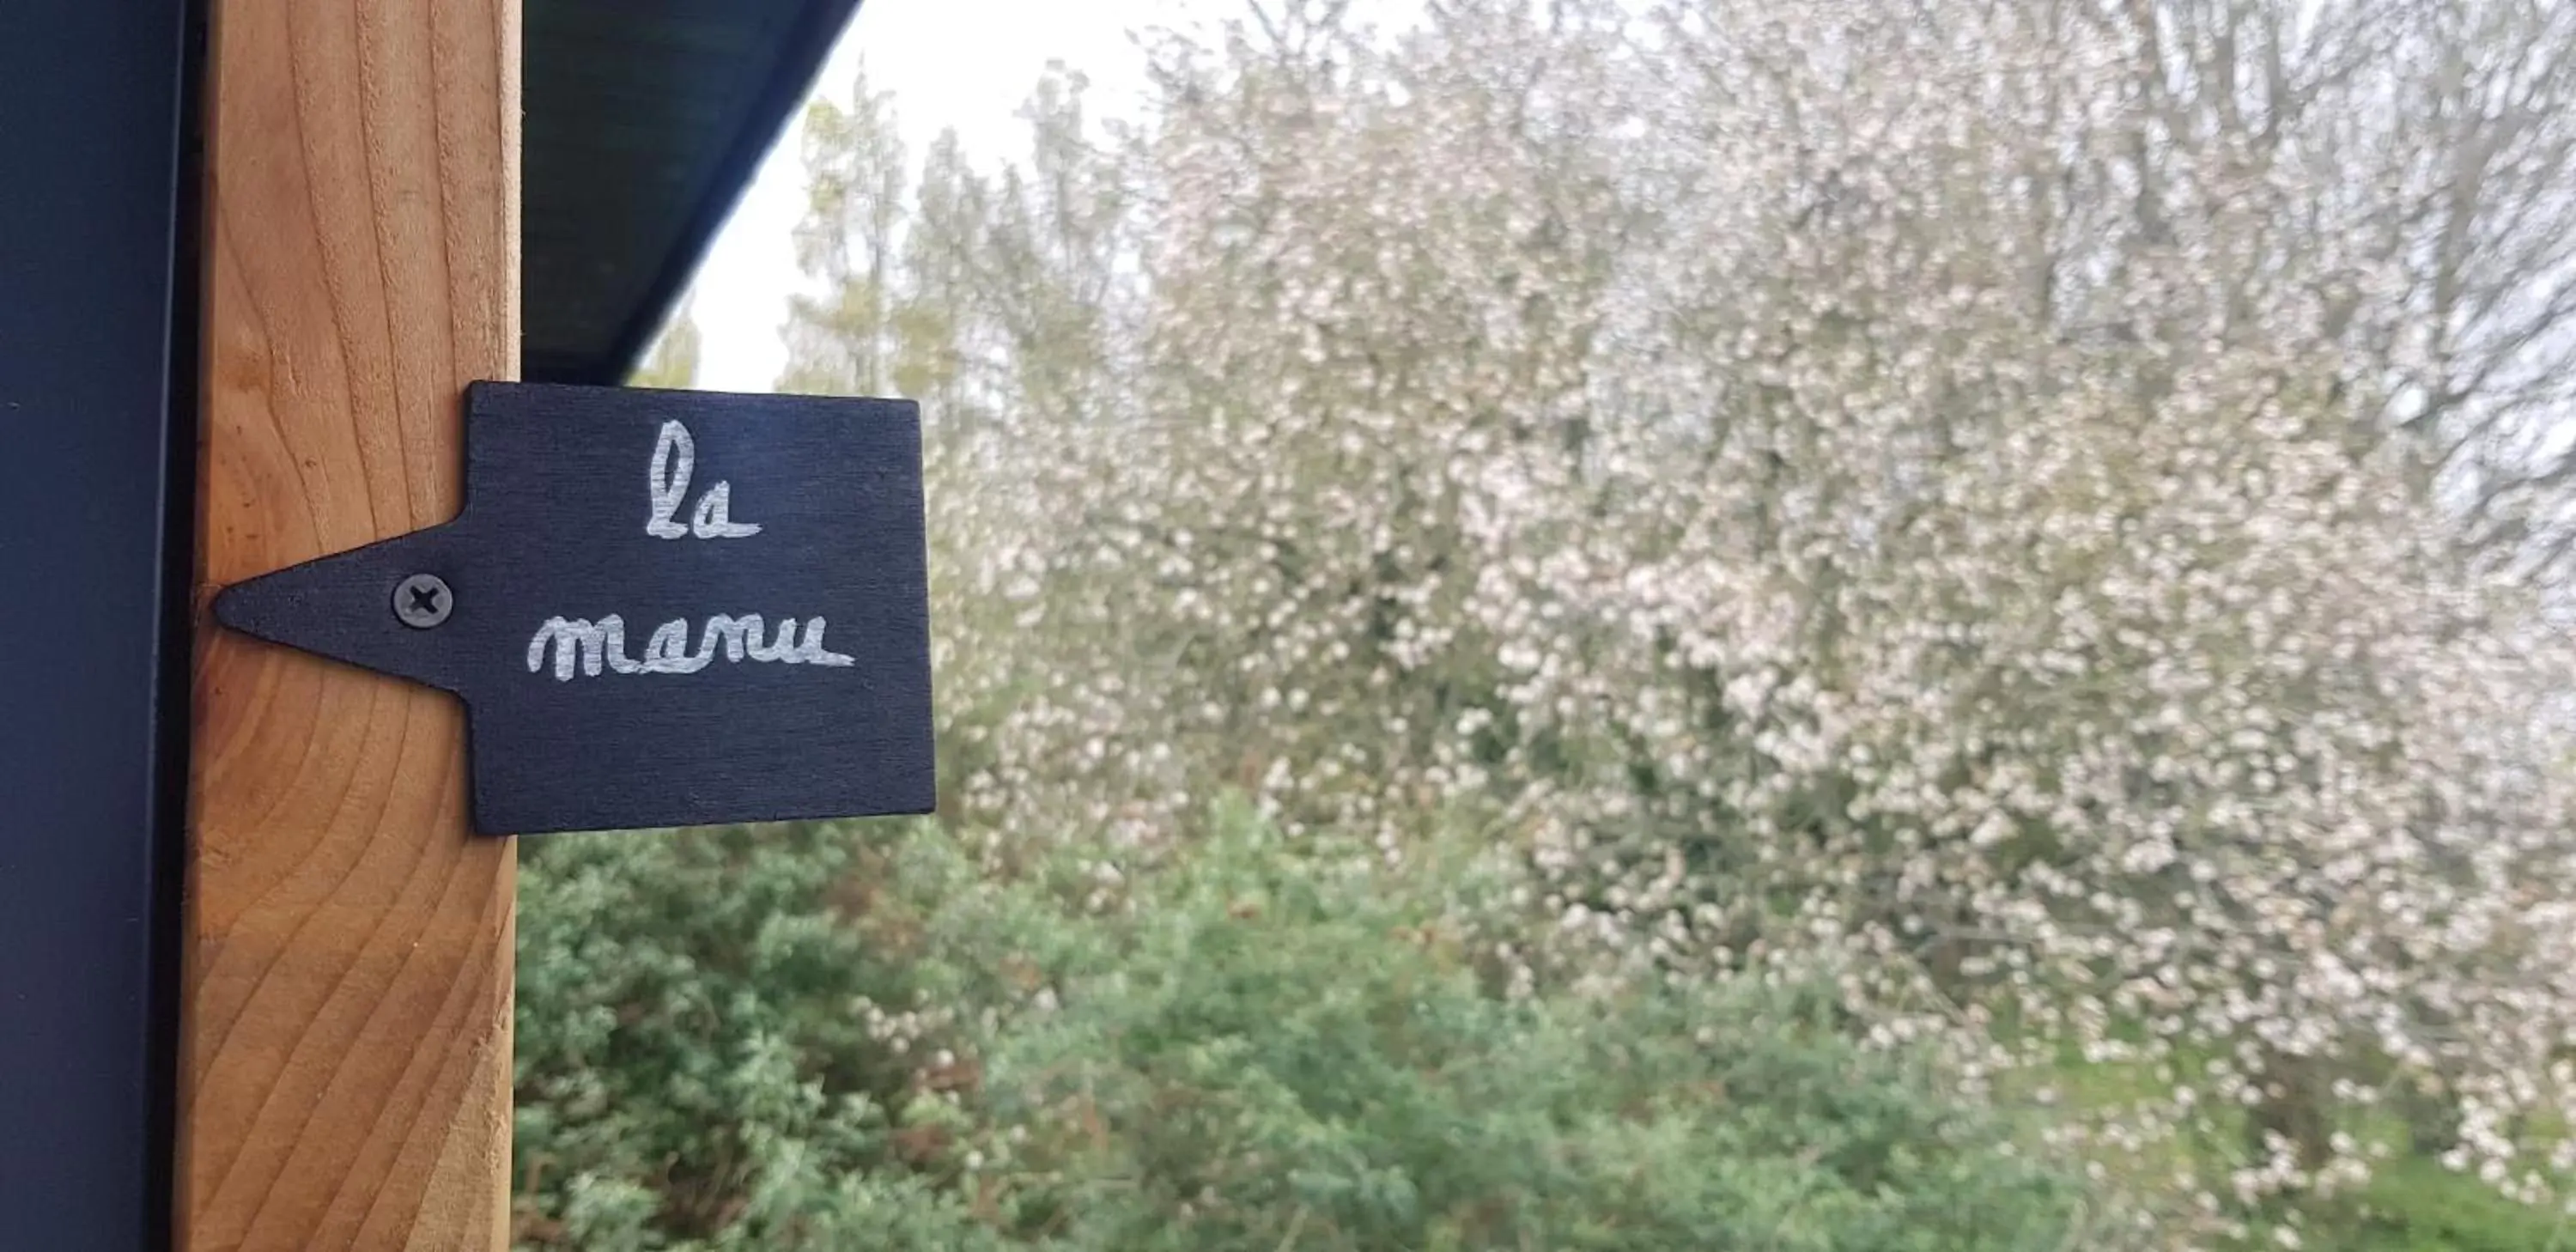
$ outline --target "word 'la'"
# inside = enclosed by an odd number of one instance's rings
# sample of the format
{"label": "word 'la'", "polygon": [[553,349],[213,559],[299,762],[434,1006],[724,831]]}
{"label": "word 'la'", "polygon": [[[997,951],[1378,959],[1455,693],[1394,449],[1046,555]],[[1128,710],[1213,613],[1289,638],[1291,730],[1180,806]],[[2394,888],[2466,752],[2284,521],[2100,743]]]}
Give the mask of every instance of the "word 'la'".
{"label": "word 'la'", "polygon": [[730,484],[726,480],[715,483],[700,499],[689,525],[683,526],[673,520],[684,501],[694,468],[695,442],[683,423],[673,420],[663,423],[648,469],[648,490],[652,507],[645,527],[647,535],[668,540],[694,536],[700,539],[742,538],[758,534],[762,528],[757,523],[735,523],[729,518]]}

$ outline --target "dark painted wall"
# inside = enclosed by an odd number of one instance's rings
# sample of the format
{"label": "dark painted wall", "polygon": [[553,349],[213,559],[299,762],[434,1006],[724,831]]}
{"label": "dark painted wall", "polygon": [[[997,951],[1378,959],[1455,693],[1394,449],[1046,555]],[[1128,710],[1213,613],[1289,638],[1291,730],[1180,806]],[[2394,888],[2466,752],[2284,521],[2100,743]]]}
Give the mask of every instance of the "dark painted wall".
{"label": "dark painted wall", "polygon": [[184,456],[193,432],[194,318],[194,166],[186,151],[197,31],[186,0],[0,0],[0,486],[0,1249],[142,1249],[167,1244],[172,989],[187,653],[182,625],[192,488]]}

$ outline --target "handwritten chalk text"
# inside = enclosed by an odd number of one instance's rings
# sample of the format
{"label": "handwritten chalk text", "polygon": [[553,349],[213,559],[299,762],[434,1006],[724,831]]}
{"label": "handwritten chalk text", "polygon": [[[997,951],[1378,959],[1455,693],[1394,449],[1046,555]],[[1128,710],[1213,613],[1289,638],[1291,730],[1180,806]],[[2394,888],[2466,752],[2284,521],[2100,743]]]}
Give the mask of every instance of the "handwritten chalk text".
{"label": "handwritten chalk text", "polygon": [[775,634],[764,637],[765,622],[761,614],[709,616],[694,650],[690,646],[689,623],[683,618],[659,625],[647,640],[641,659],[628,656],[623,618],[613,614],[596,620],[552,617],[537,629],[525,654],[529,673],[544,672],[550,653],[553,676],[559,681],[603,674],[689,674],[704,669],[720,655],[730,664],[747,661],[842,668],[854,664],[853,657],[824,648],[825,619],[816,616],[804,622],[801,635],[797,618],[781,618]]}
{"label": "handwritten chalk text", "polygon": [[695,441],[683,423],[674,420],[663,423],[648,468],[648,490],[651,506],[646,527],[647,534],[657,538],[676,539],[693,536],[700,539],[742,538],[758,534],[762,527],[753,523],[737,523],[730,521],[730,483],[719,480],[700,499],[690,524],[684,527],[673,519],[685,500],[695,464]]}

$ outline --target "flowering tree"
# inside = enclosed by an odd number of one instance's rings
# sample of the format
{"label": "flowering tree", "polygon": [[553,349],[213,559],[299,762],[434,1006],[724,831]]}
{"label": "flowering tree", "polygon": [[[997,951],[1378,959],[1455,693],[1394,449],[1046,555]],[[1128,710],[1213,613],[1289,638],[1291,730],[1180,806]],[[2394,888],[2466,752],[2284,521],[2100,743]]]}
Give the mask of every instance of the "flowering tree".
{"label": "flowering tree", "polygon": [[[2212,1146],[2184,1194],[2222,1223],[2275,1195],[2344,1187],[2405,1146],[2536,1200],[2564,1173],[2576,1012],[2565,644],[2549,623],[2566,537],[2568,443],[2555,433],[2576,305],[2576,19],[2565,6],[2491,1],[2069,0],[2018,2],[1448,0],[1401,38],[1354,28],[1339,5],[1284,0],[1204,43],[1161,42],[1149,115],[1131,131],[1087,125],[1079,79],[1057,77],[1033,101],[1031,161],[988,176],[942,145],[905,212],[879,103],[819,115],[805,256],[824,293],[798,310],[792,384],[905,388],[933,398],[934,604],[952,819],[984,832],[997,863],[1035,830],[1099,829],[1136,859],[1189,834],[1209,792],[1239,787],[1289,830],[1359,829],[1391,860],[1436,824],[1478,821],[1525,852],[1544,932],[1494,936],[1525,984],[1534,968],[1831,969],[1879,1039],[1943,1039],[1979,1081],[2039,1093],[2066,1063],[2129,1067],[2148,1093],[2065,1123],[2099,1157],[2151,1161],[2175,1135]],[[2380,1106],[2404,1117],[2405,1144],[2372,1130]]]}

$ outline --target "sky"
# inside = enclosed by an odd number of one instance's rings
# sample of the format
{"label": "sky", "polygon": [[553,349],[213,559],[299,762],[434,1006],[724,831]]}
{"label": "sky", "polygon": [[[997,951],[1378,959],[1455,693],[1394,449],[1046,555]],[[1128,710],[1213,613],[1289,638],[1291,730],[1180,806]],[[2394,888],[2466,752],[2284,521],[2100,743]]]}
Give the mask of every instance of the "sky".
{"label": "sky", "polygon": [[[1238,10],[1241,0],[865,0],[815,85],[820,93],[847,100],[862,57],[874,88],[894,95],[907,145],[916,158],[943,128],[955,126],[971,158],[986,164],[1017,154],[1023,134],[1016,113],[1051,61],[1061,61],[1091,77],[1093,106],[1102,116],[1131,112],[1143,88],[1143,59],[1128,32],[1156,26],[1190,27]],[[798,286],[790,233],[804,206],[798,129],[792,125],[772,150],[712,247],[692,287],[691,309],[703,335],[699,388],[723,391],[767,391],[785,364],[780,334],[787,298]]]}

